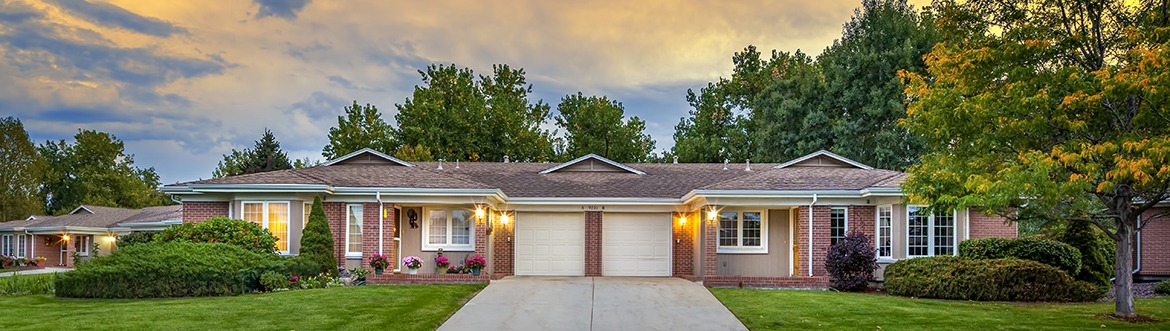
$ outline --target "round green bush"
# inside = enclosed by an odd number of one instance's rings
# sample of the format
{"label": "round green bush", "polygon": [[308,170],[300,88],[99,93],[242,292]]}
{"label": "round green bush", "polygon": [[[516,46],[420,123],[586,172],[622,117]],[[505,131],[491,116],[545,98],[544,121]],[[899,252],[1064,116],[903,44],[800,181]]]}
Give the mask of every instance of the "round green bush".
{"label": "round green bush", "polygon": [[159,233],[159,231],[137,231],[126,235],[118,237],[117,242],[118,247],[124,248],[125,247],[132,246],[137,244],[153,242],[153,238],[155,234]]}
{"label": "round green bush", "polygon": [[260,275],[260,282],[265,291],[273,291],[283,289],[287,289],[289,286],[289,277],[275,271],[266,271]]}
{"label": "round green bush", "polygon": [[1166,295],[1170,295],[1170,280],[1164,280],[1155,285],[1153,289],[1154,292],[1160,294]]}
{"label": "round green bush", "polygon": [[1063,232],[1059,235],[1059,240],[1074,247],[1081,253],[1082,261],[1081,270],[1076,274],[1071,274],[1075,279],[1098,284],[1105,290],[1111,285],[1111,279],[1114,275],[1115,246],[1116,242],[1101,230],[1085,222],[1070,222]]}
{"label": "round green bush", "polygon": [[1077,275],[1081,267],[1081,254],[1079,250],[1072,246],[1058,241],[1035,238],[985,238],[967,240],[960,243],[958,251],[959,256],[978,259],[990,259],[1013,258],[1035,261],[1059,268],[1071,275]]}
{"label": "round green bush", "polygon": [[237,246],[218,243],[204,243],[170,242],[132,245],[115,251],[110,255],[95,258],[69,272],[60,274],[55,284],[56,295],[60,297],[91,298],[141,298],[236,295],[259,288],[259,275],[265,270],[284,270],[283,261],[273,254],[263,254],[249,251]]}
{"label": "round green bush", "polygon": [[265,254],[275,254],[277,238],[257,224],[245,221],[221,217],[214,217],[206,221],[195,223],[185,223],[169,227],[154,236],[154,241],[162,243],[175,241],[203,243],[223,243],[237,246],[255,252]]}
{"label": "round green bush", "polygon": [[1011,258],[1005,259],[978,259],[950,256],[937,256],[901,260],[886,267],[884,274],[884,287],[888,293],[899,296],[980,301],[1092,301],[1098,298],[1097,287],[1090,283],[1073,280],[1067,273],[1055,267],[1039,262]]}

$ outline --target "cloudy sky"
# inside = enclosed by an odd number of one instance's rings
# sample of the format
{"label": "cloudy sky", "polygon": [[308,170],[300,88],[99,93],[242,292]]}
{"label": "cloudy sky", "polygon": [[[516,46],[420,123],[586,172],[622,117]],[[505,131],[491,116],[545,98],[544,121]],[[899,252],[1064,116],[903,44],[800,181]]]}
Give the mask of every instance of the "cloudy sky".
{"label": "cloudy sky", "polygon": [[396,105],[404,102],[421,78],[416,71],[432,63],[456,64],[486,75],[497,62],[525,69],[538,98],[555,106],[563,95],[578,92],[608,96],[624,103],[627,113],[645,119],[659,150],[671,148],[674,125],[688,112],[684,92],[731,74],[731,54],[752,43],[764,51],[800,49],[816,55],[840,35],[842,24],[849,19],[860,0],[698,1],[450,1],[177,0],[159,1],[114,0],[0,0],[0,116],[17,116],[36,142],[70,138],[81,128],[110,132],[121,138],[139,166],[154,166],[165,183],[208,178],[224,152],[250,147],[266,127],[272,130],[291,157],[321,159],[321,151],[343,107],[354,101],[376,105],[393,125]]}

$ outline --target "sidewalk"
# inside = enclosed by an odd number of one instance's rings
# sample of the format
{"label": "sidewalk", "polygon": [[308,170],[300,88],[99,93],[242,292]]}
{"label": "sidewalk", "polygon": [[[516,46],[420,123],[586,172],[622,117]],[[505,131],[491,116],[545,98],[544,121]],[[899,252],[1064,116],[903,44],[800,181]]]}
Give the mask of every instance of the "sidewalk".
{"label": "sidewalk", "polygon": [[39,269],[21,270],[13,272],[6,272],[0,273],[0,277],[6,277],[16,275],[43,274],[46,273],[64,272],[68,271],[73,270],[72,268],[56,267],[45,267],[47,268]]}

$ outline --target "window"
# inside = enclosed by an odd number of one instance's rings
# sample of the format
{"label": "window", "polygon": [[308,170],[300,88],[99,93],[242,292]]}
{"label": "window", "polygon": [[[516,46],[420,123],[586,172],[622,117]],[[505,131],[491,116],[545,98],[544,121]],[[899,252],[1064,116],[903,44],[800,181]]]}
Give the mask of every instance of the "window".
{"label": "window", "polygon": [[27,257],[28,241],[28,236],[23,234],[19,234],[21,235],[17,235],[17,252],[16,257]]}
{"label": "window", "polygon": [[289,203],[285,202],[244,202],[242,206],[243,212],[243,220],[257,224],[264,228],[269,230],[277,239],[276,243],[277,249],[281,254],[289,254]]}
{"label": "window", "polygon": [[879,206],[877,209],[877,228],[876,232],[877,254],[877,258],[892,258],[892,206]]}
{"label": "window", "polygon": [[8,235],[3,235],[2,240],[2,246],[0,246],[0,254],[7,256],[11,256],[13,248],[13,235],[7,234]]}
{"label": "window", "polygon": [[926,213],[925,207],[911,206],[907,209],[908,256],[912,257],[946,255],[955,255],[955,218],[953,212],[941,211],[937,210],[933,213]]}
{"label": "window", "polygon": [[304,204],[303,213],[303,217],[302,232],[307,225],[311,213],[312,205],[311,203],[306,203]]}
{"label": "window", "polygon": [[767,226],[761,211],[722,211],[717,214],[719,228],[717,232],[718,236],[718,253],[767,253],[766,242],[766,232]]}
{"label": "window", "polygon": [[426,224],[423,228],[425,240],[422,249],[427,250],[434,250],[440,248],[447,250],[469,251],[474,250],[474,220],[472,211],[465,209],[429,209]]}
{"label": "window", "polygon": [[363,206],[358,204],[347,205],[347,216],[346,257],[362,257],[363,218]]}
{"label": "window", "polygon": [[75,250],[78,255],[83,256],[89,256],[92,245],[92,236],[75,236]]}
{"label": "window", "polygon": [[835,207],[830,209],[830,246],[834,245],[845,238],[848,226],[847,208],[843,207]]}

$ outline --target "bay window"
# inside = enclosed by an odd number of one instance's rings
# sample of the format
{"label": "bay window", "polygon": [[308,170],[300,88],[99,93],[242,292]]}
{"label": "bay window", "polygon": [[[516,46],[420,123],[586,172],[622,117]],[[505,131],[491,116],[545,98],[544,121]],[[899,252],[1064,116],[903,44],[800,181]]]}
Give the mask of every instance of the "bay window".
{"label": "bay window", "polygon": [[472,210],[456,208],[447,209],[441,208],[429,209],[423,228],[424,233],[423,250],[436,250],[440,248],[451,251],[474,251],[474,229],[475,221]]}
{"label": "bay window", "polygon": [[907,256],[912,257],[947,255],[955,255],[955,217],[953,211],[936,210],[932,213],[927,213],[924,206],[909,206],[907,210]]}
{"label": "bay window", "polygon": [[762,211],[721,211],[717,213],[718,224],[717,253],[767,253],[766,241],[767,225]]}
{"label": "bay window", "polygon": [[288,254],[290,233],[289,222],[289,202],[242,202],[242,219],[259,225],[263,228],[268,230],[271,234],[277,238],[276,244],[278,252],[282,254]]}

